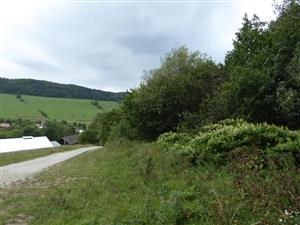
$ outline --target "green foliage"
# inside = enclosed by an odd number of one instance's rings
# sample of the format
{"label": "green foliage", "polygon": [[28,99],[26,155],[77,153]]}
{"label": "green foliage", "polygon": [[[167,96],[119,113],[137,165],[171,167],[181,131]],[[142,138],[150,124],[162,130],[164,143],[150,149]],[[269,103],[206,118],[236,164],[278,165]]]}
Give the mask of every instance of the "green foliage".
{"label": "green foliage", "polygon": [[98,109],[102,109],[104,108],[100,105],[98,100],[92,100],[91,103],[93,105]]}
{"label": "green foliage", "polygon": [[80,137],[80,143],[81,143],[98,144],[99,142],[98,135],[98,131],[96,129],[92,129],[90,128],[84,132]]}
{"label": "green foliage", "polygon": [[[236,154],[248,153],[257,156],[257,160],[260,161],[262,167],[268,166],[268,159],[282,159],[285,157],[291,157],[292,163],[295,166],[300,166],[300,136],[299,132],[289,130],[285,128],[266,124],[256,124],[248,123],[242,120],[226,120],[215,124],[204,126],[198,134],[192,137],[181,133],[168,133],[160,136],[158,142],[162,143],[166,148],[178,152],[187,156],[192,162],[203,163],[216,163],[225,164]],[[278,160],[278,166],[280,166],[280,160]]]}
{"label": "green foliage", "polygon": [[25,101],[20,94],[17,94],[16,97],[20,102],[25,103],[27,103]]}
{"label": "green foliage", "polygon": [[221,167],[216,167],[212,165],[193,167],[185,158],[171,151],[165,152],[156,143],[124,142],[120,144],[109,144],[102,149],[91,152],[69,160],[42,173],[36,179],[26,183],[12,186],[9,190],[0,193],[0,199],[4,206],[0,215],[0,223],[9,224],[13,218],[20,214],[30,218],[27,224],[38,225],[48,225],[59,224],[72,225],[76,224],[95,225],[103,224],[107,225],[126,224],[160,225],[189,224],[219,225],[280,224],[279,220],[285,221],[285,224],[297,224],[299,220],[300,204],[299,206],[300,180],[299,171],[289,168],[281,170],[267,170],[262,173],[242,167],[243,163]]}
{"label": "green foliage", "polygon": [[39,110],[40,114],[45,118],[48,118],[48,114],[45,112],[41,110]]}
{"label": "green foliage", "polygon": [[170,133],[165,133],[159,136],[158,141],[166,150],[171,150],[175,152],[180,152],[193,138],[190,134],[184,133],[180,133],[168,132]]}
{"label": "green foliage", "polygon": [[[144,79],[138,88],[131,90],[123,102],[121,116],[129,130],[134,131],[134,137],[151,141],[163,133],[177,130],[181,132],[192,133],[197,132],[198,128],[210,123],[214,123],[227,118],[241,118],[254,123],[268,123],[295,129],[300,129],[300,76],[299,70],[300,60],[300,6],[299,1],[287,0],[277,7],[278,16],[275,20],[268,23],[261,21],[255,14],[251,20],[245,15],[242,28],[236,33],[236,38],[233,43],[233,49],[226,56],[224,65],[216,65],[210,58],[197,52],[191,52],[185,47],[174,49],[162,59],[160,67],[149,71],[144,74]],[[114,130],[114,136],[122,136],[122,132]],[[116,129],[122,129],[118,125]]]}
{"label": "green foliage", "polygon": [[134,140],[138,139],[138,137],[136,129],[134,129],[126,119],[122,118],[118,123],[112,126],[108,137],[107,141],[115,143],[119,143],[122,142],[129,140]]}
{"label": "green foliage", "polygon": [[300,91],[299,74],[300,18],[300,6],[299,1],[294,1],[286,1],[278,8],[278,18],[268,24],[259,20],[255,15],[251,21],[245,16],[242,28],[237,32],[233,50],[226,55],[225,64],[226,73],[229,75],[229,80],[224,84],[223,88],[220,92],[220,96],[215,97],[220,99],[212,108],[218,107],[218,103],[223,102],[220,105],[225,112],[220,118],[233,117],[238,117],[245,118],[253,122],[267,122],[287,126],[291,128],[296,129],[300,127]]}
{"label": "green foliage", "polygon": [[89,125],[88,129],[81,136],[81,143],[90,143],[104,145],[107,141],[114,142],[119,142],[130,139],[128,140],[138,139],[138,134],[136,130],[129,122],[127,118],[126,118],[122,109],[115,109],[111,111],[104,113],[98,113],[96,117],[93,122]]}
{"label": "green foliage", "polygon": [[1,119],[0,121],[2,121],[9,122],[11,125],[11,127],[2,129],[0,127],[0,137],[1,139],[10,138],[15,138],[25,136],[39,136],[43,133],[35,126],[35,123],[31,121],[27,120],[17,119],[19,120],[15,120],[5,119],[7,120]]}
{"label": "green foliage", "polygon": [[182,113],[181,119],[177,127],[177,131],[183,133],[192,133],[197,131],[202,125],[206,123],[206,117],[205,112],[203,109],[201,114],[197,112],[198,113],[194,113],[186,112]]}
{"label": "green foliage", "polygon": [[77,127],[73,127],[70,123],[69,125],[66,121],[59,121],[61,122],[54,121],[50,121],[50,120],[45,122],[42,129],[39,129],[36,125],[36,124],[41,122],[36,122],[29,120],[25,120],[19,119],[17,120],[10,120],[8,121],[12,124],[11,128],[5,129],[1,129],[0,127],[0,138],[19,138],[23,136],[46,136],[52,141],[56,140],[57,141],[58,141],[63,137],[75,134],[75,128]]}
{"label": "green foliage", "polygon": [[152,70],[145,74],[145,78],[140,87],[130,92],[123,102],[123,109],[126,117],[133,127],[137,128],[140,136],[146,139],[153,139],[162,133],[176,129],[178,124],[181,119],[183,113],[188,112],[198,112],[200,109],[200,105],[215,89],[219,85],[223,79],[220,69],[212,60],[203,55],[198,52],[189,52],[187,48],[182,47],[178,49],[174,49],[169,53],[165,57],[162,61],[160,68]]}
{"label": "green foliage", "polygon": [[22,136],[39,136],[43,134],[44,133],[36,128],[37,127],[31,126],[26,126],[28,127],[24,127],[22,132]]}
{"label": "green foliage", "polygon": [[[278,18],[270,23],[261,22],[256,15],[251,20],[245,17],[242,28],[237,32],[233,50],[227,54],[224,66],[215,64],[212,60],[196,52],[190,52],[184,47],[172,50],[162,61],[160,68],[147,72],[140,87],[130,92],[125,99],[121,108],[113,111],[98,115],[80,139],[85,143],[103,144],[110,142],[100,151],[95,151],[81,156],[57,167],[55,174],[51,171],[42,177],[35,186],[22,187],[17,191],[20,203],[27,203],[25,211],[15,197],[12,198],[5,193],[2,202],[7,206],[0,215],[0,221],[8,222],[6,214],[26,211],[32,217],[32,224],[214,224],[218,225],[229,224],[297,224],[300,220],[300,178],[299,174],[300,162],[300,133],[277,125],[284,125],[297,130],[300,126],[300,83],[299,72],[300,46],[299,1],[287,0],[278,8]],[[158,143],[135,143],[126,141],[130,139],[153,139],[159,135]],[[50,131],[67,129],[55,124],[49,127]],[[25,132],[32,132],[30,126]],[[40,183],[47,188],[40,189]],[[227,118],[241,118],[221,120]]]}
{"label": "green foliage", "polygon": [[45,81],[36,80],[30,79],[8,79],[0,77],[0,93],[17,94],[18,96],[23,95],[28,95],[50,97],[68,98],[81,99],[95,99],[107,101],[115,101],[119,102],[123,99],[126,94],[125,92],[121,92],[117,93],[109,92],[87,88],[81,86],[66,84],[62,84]]}
{"label": "green foliage", "polygon": [[48,121],[45,123],[45,127],[43,130],[43,135],[47,136],[50,140],[54,140],[58,141],[63,137],[73,135],[75,134],[75,129],[69,124],[65,121],[58,122],[54,121]]}

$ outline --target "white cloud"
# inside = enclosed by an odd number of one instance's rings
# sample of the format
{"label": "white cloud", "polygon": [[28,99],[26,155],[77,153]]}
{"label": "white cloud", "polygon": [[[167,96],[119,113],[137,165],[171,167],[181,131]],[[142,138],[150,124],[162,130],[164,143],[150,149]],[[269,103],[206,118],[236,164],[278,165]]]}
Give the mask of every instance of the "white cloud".
{"label": "white cloud", "polygon": [[9,77],[23,77],[77,84],[105,90],[120,91],[136,87],[140,82],[143,70],[148,70],[158,66],[162,56],[172,48],[185,45],[191,49],[207,53],[221,63],[226,52],[232,48],[232,41],[234,34],[241,25],[243,15],[257,13],[264,21],[273,18],[272,6],[272,0],[245,0],[222,2],[193,2],[187,3],[181,2],[145,3],[108,3],[89,3],[69,1],[52,1],[25,0],[15,1],[8,0],[0,4],[0,76]]}
{"label": "white cloud", "polygon": [[274,15],[272,6],[274,2],[274,0],[239,0],[239,4],[238,2],[239,8],[239,15],[242,16],[243,16],[244,13],[246,13],[250,16],[254,15],[252,14],[257,14],[260,18],[261,19],[265,21],[268,21],[275,18],[275,15]]}

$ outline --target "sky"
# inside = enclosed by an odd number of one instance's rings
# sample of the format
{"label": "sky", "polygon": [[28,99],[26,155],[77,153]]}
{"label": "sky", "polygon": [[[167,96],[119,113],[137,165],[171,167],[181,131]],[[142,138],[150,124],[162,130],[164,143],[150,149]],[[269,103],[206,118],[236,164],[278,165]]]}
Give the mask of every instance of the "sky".
{"label": "sky", "polygon": [[137,87],[142,79],[143,72],[152,69],[159,67],[161,59],[173,48],[177,48],[184,45],[192,51],[197,51],[208,54],[216,63],[223,62],[225,54],[232,49],[232,41],[235,37],[235,33],[241,27],[243,15],[246,13],[250,16],[256,13],[264,22],[275,18],[272,5],[274,0],[128,0],[47,0],[0,0],[0,77],[13,78],[29,78],[70,84],[74,84],[107,91],[125,91]]}

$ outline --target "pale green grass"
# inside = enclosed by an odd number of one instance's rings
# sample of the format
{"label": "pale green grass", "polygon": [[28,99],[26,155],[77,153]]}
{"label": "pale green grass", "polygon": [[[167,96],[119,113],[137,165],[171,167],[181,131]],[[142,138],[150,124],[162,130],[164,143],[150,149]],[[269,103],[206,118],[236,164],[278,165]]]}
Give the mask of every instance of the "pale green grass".
{"label": "pale green grass", "polygon": [[[166,151],[156,144],[150,143],[135,143],[129,142],[118,145],[108,145],[101,149],[85,153],[52,167],[38,175],[34,179],[19,183],[0,189],[0,224],[53,225],[187,225],[252,225],[281,224],[278,219],[285,219],[289,225],[299,224],[299,215],[289,219],[281,210],[286,209],[292,209],[298,213],[296,199],[294,204],[289,201],[289,192],[285,191],[290,187],[279,183],[284,179],[281,175],[289,176],[289,186],[299,186],[299,176],[297,171],[290,170],[282,174],[278,171],[271,171],[266,179],[257,176],[257,172],[251,173],[233,172],[231,167],[216,167],[212,165],[193,166],[185,158],[171,152]],[[272,178],[279,175],[280,177],[277,181]]]}
{"label": "pale green grass", "polygon": [[22,95],[22,97],[25,101],[24,103],[17,99],[15,95],[5,94],[0,94],[0,118],[8,119],[18,119],[18,118],[34,120],[46,120],[39,111],[43,111],[48,115],[49,119],[64,120],[70,122],[78,122],[87,123],[91,122],[98,112],[106,112],[118,107],[118,103],[110,101],[99,101],[100,105],[103,109],[99,109],[92,105],[90,100],[76,99],[58,98],[54,98]]}

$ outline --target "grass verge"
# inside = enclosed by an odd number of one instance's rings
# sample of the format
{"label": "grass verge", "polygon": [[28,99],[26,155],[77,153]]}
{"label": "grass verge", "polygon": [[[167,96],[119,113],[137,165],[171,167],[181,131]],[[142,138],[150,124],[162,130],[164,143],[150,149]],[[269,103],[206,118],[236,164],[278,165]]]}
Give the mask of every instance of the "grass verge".
{"label": "grass verge", "polygon": [[157,144],[149,143],[135,143],[131,142],[120,145],[109,145],[100,150],[86,153],[57,165],[42,173],[33,180],[1,190],[0,195],[1,210],[0,215],[0,224],[64,225],[135,224],[163,225],[184,224],[204,225],[245,224],[282,224],[284,220],[286,224],[299,224],[297,197],[300,183],[299,172],[292,170],[281,172],[272,171],[261,174],[254,172],[235,171],[232,166],[218,167],[210,165],[196,167],[191,165],[186,159],[171,152],[165,152]]}
{"label": "grass verge", "polygon": [[44,156],[49,155],[55,153],[73,150],[78,149],[78,148],[88,146],[86,145],[71,145],[67,146],[63,146],[52,148],[37,149],[33,150],[23,151],[14,152],[0,153],[0,166],[4,166],[9,164],[16,163]]}

